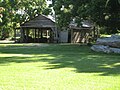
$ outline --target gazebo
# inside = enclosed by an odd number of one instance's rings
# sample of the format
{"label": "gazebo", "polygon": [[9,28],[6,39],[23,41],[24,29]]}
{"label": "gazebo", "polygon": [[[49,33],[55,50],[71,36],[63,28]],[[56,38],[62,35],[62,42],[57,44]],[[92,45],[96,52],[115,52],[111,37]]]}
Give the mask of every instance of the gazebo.
{"label": "gazebo", "polygon": [[38,15],[38,16],[29,21],[25,22],[24,24],[20,25],[20,29],[21,35],[20,42],[27,43],[50,43],[57,42],[58,36],[57,38],[58,34],[57,36],[57,31],[55,23],[53,20],[44,15]]}

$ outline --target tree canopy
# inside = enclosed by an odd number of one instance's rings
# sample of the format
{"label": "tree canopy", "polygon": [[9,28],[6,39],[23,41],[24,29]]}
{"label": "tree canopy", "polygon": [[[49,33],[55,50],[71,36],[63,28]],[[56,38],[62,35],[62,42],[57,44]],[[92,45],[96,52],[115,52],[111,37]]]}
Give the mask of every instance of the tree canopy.
{"label": "tree canopy", "polygon": [[[110,34],[112,33],[116,33],[120,31],[120,0],[53,0],[53,4],[51,5],[53,8],[55,12],[55,16],[57,24],[60,28],[67,27],[74,18],[76,23],[77,22],[79,26],[80,25],[82,20],[91,20],[97,25],[100,27],[105,27],[107,32]],[[29,20],[37,15],[42,13],[45,14],[49,14],[50,10],[47,6],[46,4],[46,0],[0,0],[0,38],[1,38],[9,36],[9,33],[14,31],[13,30],[17,27],[19,27],[19,25]]]}
{"label": "tree canopy", "polygon": [[57,22],[59,27],[65,27],[65,26],[67,27],[71,20],[73,20],[75,18],[77,23],[79,23],[79,26],[82,20],[92,20],[95,24],[100,26],[101,27],[105,27],[107,28],[109,33],[117,33],[120,28],[120,0],[53,0],[53,6],[55,11],[56,17]]}
{"label": "tree canopy", "polygon": [[47,10],[46,1],[44,0],[0,0],[0,26],[1,38],[3,38],[7,37],[10,32],[14,32],[12,31],[17,27],[19,27],[19,25],[30,19],[35,17],[35,16],[39,14],[46,13],[45,10]]}

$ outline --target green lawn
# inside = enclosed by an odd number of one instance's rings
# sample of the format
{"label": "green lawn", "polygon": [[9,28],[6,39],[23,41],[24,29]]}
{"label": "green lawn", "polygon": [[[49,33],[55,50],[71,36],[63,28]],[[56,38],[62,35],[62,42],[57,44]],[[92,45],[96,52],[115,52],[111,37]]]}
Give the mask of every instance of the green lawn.
{"label": "green lawn", "polygon": [[116,54],[111,54],[97,53],[90,50],[90,47],[86,46],[74,45],[68,45],[62,44],[64,45],[52,44],[38,44],[34,45],[30,44],[1,44],[0,47],[0,90],[120,90],[120,55]]}

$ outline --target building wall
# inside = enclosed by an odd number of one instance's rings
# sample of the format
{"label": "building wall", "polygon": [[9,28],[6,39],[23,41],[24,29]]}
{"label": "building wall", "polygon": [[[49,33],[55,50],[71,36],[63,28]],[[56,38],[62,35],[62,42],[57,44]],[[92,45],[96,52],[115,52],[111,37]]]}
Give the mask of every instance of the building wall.
{"label": "building wall", "polygon": [[75,29],[71,30],[71,43],[88,43],[89,41],[89,37],[90,33],[89,30],[73,30]]}
{"label": "building wall", "polygon": [[59,36],[59,41],[62,43],[67,43],[68,41],[68,31],[66,30],[64,31],[60,31]]}

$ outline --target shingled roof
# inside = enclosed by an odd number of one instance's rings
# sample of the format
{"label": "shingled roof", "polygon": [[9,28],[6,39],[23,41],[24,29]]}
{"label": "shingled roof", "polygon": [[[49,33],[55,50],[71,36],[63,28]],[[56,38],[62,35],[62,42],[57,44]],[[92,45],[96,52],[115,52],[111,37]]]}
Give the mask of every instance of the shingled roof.
{"label": "shingled roof", "polygon": [[24,23],[24,24],[21,25],[22,28],[50,28],[55,27],[55,22],[51,19],[44,15],[38,15],[38,16],[29,21]]}

